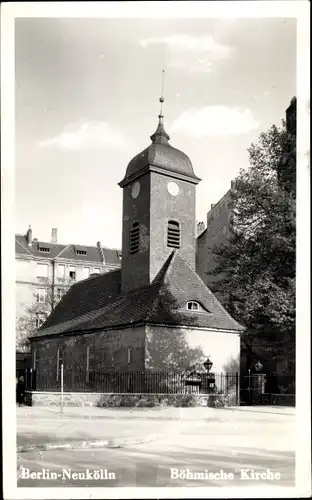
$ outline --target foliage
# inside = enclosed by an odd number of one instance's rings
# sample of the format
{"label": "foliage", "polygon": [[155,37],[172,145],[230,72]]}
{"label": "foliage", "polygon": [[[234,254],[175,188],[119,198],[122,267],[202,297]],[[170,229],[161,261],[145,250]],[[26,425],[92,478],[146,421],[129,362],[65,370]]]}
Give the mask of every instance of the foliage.
{"label": "foliage", "polygon": [[273,357],[283,356],[294,352],[295,340],[295,253],[296,231],[295,219],[296,215],[295,176],[295,138],[287,133],[284,123],[280,129],[273,125],[267,132],[260,135],[258,142],[249,148],[250,165],[248,170],[242,171],[236,180],[231,202],[232,224],[228,244],[213,249],[217,262],[213,274],[223,277],[213,285],[213,291],[227,298],[225,305],[234,318],[246,328],[249,344],[265,345],[265,350]]}
{"label": "foliage", "polygon": [[222,368],[223,372],[231,374],[239,373],[240,371],[240,356],[239,356],[236,358],[232,357],[224,364]]}
{"label": "foliage", "polygon": [[218,394],[217,392],[217,394],[209,395],[207,406],[213,408],[219,408],[226,407],[229,405],[228,400],[228,396],[222,393]]}
{"label": "foliage", "polygon": [[25,313],[18,321],[16,339],[16,349],[20,351],[26,351],[29,347],[29,337],[31,337],[45,321],[62,297],[68,290],[72,283],[70,279],[63,279],[58,281],[57,285],[51,280],[47,278],[40,278],[37,288],[43,291],[45,297],[43,302],[38,302],[37,291],[33,296],[33,301],[31,305],[25,307]]}
{"label": "foliage", "polygon": [[182,329],[168,329],[164,328],[163,330],[150,334],[147,339],[146,360],[149,370],[171,372],[202,368],[205,357],[201,347],[191,347],[187,340],[185,331]]}

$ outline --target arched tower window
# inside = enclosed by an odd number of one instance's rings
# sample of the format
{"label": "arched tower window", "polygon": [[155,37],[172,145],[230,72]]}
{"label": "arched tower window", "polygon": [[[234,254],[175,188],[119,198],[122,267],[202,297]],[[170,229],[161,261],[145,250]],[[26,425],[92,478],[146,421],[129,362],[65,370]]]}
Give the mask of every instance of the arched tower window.
{"label": "arched tower window", "polygon": [[178,248],[180,248],[180,223],[176,221],[172,220],[168,220],[167,233],[167,247]]}
{"label": "arched tower window", "polygon": [[130,254],[132,255],[138,253],[139,249],[140,231],[140,225],[138,221],[134,221],[136,222],[133,222],[130,230]]}

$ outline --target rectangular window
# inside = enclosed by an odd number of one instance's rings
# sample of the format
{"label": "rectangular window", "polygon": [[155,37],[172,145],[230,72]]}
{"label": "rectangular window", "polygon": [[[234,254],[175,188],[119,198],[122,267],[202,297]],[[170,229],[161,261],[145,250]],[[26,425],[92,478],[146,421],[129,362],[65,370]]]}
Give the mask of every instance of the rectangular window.
{"label": "rectangular window", "polygon": [[37,264],[37,277],[41,277],[46,278],[48,277],[48,265],[46,264]]}
{"label": "rectangular window", "polygon": [[88,267],[83,267],[83,279],[85,279],[89,278],[90,274],[90,268]]}
{"label": "rectangular window", "polygon": [[56,300],[59,301],[60,301],[65,294],[66,293],[65,289],[61,288],[57,288],[56,293]]}
{"label": "rectangular window", "polygon": [[99,268],[94,268],[93,270],[93,274],[101,274],[101,269]]}
{"label": "rectangular window", "polygon": [[57,370],[56,379],[57,381],[61,381],[61,368],[63,364],[63,371],[64,369],[64,349],[62,346],[58,348],[57,353]]}
{"label": "rectangular window", "polygon": [[47,314],[43,313],[36,313],[35,322],[35,324],[36,328],[40,328],[43,324],[47,318]]}
{"label": "rectangular window", "polygon": [[70,279],[75,280],[76,280],[76,267],[74,266],[70,266],[69,269],[69,275]]}
{"label": "rectangular window", "polygon": [[87,255],[87,251],[81,250],[76,250],[76,255],[86,256]]}
{"label": "rectangular window", "polygon": [[39,303],[46,303],[47,301],[47,290],[41,288],[36,290],[36,302]]}
{"label": "rectangular window", "polygon": [[44,253],[48,253],[50,252],[50,248],[43,247],[39,247],[39,251]]}
{"label": "rectangular window", "polygon": [[65,277],[65,265],[58,265],[58,277],[62,279],[66,278]]}
{"label": "rectangular window", "polygon": [[93,380],[94,368],[94,351],[93,346],[88,346],[87,349],[87,357],[86,376],[86,382],[90,382]]}
{"label": "rectangular window", "polygon": [[129,348],[128,351],[128,364],[131,364],[133,359],[132,353],[132,349]]}

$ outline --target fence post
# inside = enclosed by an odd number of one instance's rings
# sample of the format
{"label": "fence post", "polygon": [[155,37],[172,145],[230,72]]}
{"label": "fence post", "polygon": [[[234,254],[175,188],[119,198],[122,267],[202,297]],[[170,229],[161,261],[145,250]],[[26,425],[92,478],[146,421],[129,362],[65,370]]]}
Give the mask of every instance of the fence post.
{"label": "fence post", "polygon": [[60,409],[61,413],[63,413],[63,409],[64,403],[63,399],[64,383],[64,377],[63,366],[63,362],[61,365],[61,405]]}
{"label": "fence post", "polygon": [[250,406],[251,403],[251,371],[249,368],[248,373],[248,402]]}
{"label": "fence post", "polygon": [[235,375],[236,389],[236,405],[238,406],[240,405],[239,394],[239,375],[237,371]]}

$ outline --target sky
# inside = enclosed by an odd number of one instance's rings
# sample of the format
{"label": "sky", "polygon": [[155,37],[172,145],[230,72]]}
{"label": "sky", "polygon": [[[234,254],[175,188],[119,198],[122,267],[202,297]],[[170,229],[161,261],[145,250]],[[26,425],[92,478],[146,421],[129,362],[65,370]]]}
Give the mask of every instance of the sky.
{"label": "sky", "polygon": [[164,124],[172,146],[182,150],[190,157],[196,175],[202,179],[197,188],[197,221],[204,221],[212,203],[216,203],[229,189],[231,180],[237,176],[241,168],[248,168],[248,147],[273,124],[280,125],[291,99],[296,93],[296,20],[291,18],[219,19],[176,19],[20,18],[15,20],[15,111],[16,117],[15,180],[16,232],[24,234],[30,224],[35,238],[50,242],[52,227],[58,228],[58,242],[66,244],[70,243],[95,245],[98,240],[106,247],[121,248],[122,212],[122,190],[117,184],[124,176],[127,165],[132,158],[151,143],[150,136],[157,127],[162,74],[165,68],[164,97]]}

